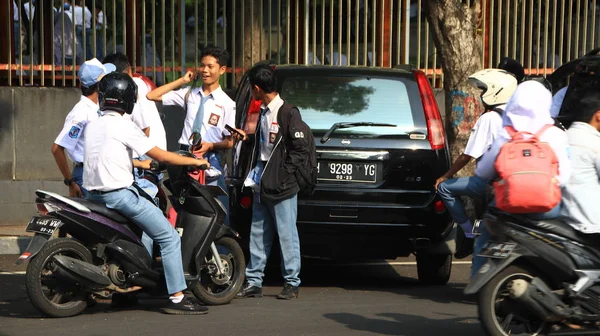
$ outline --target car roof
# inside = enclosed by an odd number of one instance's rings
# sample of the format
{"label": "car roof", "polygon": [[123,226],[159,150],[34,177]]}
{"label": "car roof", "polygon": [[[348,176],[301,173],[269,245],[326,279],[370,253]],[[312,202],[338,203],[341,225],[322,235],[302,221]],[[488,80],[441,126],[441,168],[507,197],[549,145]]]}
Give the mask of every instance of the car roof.
{"label": "car roof", "polygon": [[275,72],[304,72],[308,70],[322,71],[328,73],[344,73],[357,74],[390,75],[399,74],[403,75],[412,74],[412,70],[417,70],[416,68],[410,65],[399,65],[394,68],[385,68],[365,66],[346,66],[324,65],[309,65],[294,64],[290,65],[275,65]]}

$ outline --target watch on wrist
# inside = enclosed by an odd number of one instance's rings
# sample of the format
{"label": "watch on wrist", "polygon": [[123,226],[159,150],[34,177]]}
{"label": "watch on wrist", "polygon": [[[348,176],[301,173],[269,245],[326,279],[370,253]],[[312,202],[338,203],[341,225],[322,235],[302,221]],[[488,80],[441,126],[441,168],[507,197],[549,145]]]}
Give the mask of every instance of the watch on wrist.
{"label": "watch on wrist", "polygon": [[64,179],[63,183],[67,186],[70,186],[73,182],[73,180],[71,179]]}

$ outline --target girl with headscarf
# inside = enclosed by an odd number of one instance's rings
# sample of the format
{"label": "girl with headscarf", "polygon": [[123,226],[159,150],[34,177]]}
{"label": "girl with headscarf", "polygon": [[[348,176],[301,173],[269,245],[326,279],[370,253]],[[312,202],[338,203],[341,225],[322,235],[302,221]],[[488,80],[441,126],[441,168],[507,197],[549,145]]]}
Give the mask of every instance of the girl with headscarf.
{"label": "girl with headscarf", "polygon": [[[507,105],[503,118],[503,128],[489,150],[482,157],[476,168],[475,174],[487,180],[494,180],[498,176],[494,166],[496,158],[503,145],[511,140],[510,136],[504,127],[511,126],[518,132],[526,132],[534,134],[546,125],[554,125],[554,121],[549,113],[552,102],[552,94],[541,83],[534,81],[526,81],[519,85]],[[545,131],[540,137],[539,141],[548,143],[555,153],[559,161],[559,175],[557,179],[561,186],[567,182],[571,173],[571,167],[568,156],[568,140],[566,132],[554,126]]]}
{"label": "girl with headscarf", "polygon": [[[507,105],[503,118],[503,128],[488,151],[483,155],[476,168],[475,174],[484,179],[491,181],[498,177],[494,164],[502,146],[512,139],[504,127],[511,126],[518,132],[530,132],[529,138],[546,125],[555,125],[550,113],[550,109],[552,102],[551,92],[540,83],[536,81],[525,81],[519,85]],[[559,174],[556,178],[561,186],[564,186],[570,177],[572,169],[568,155],[568,139],[566,133],[556,126],[552,126],[540,135],[539,141],[548,143],[557,156],[559,164]],[[476,241],[473,256],[472,276],[475,275],[485,260],[477,255],[481,250],[490,237],[484,223],[482,223],[480,229],[481,235]],[[559,217],[560,203],[556,208],[546,213],[528,214],[529,217],[536,219],[546,219]],[[489,205],[494,206],[495,200]]]}

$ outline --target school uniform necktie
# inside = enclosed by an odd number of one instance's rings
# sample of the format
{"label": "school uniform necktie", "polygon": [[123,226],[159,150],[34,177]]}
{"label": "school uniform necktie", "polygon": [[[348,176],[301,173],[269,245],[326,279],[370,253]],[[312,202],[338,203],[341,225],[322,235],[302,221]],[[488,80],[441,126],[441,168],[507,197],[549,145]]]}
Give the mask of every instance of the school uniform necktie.
{"label": "school uniform necktie", "polygon": [[201,99],[200,103],[194,122],[192,130],[194,132],[201,132],[202,127],[203,123],[204,113],[204,106],[206,102],[209,98],[212,98],[212,94],[208,94],[210,95],[204,96],[201,95]]}

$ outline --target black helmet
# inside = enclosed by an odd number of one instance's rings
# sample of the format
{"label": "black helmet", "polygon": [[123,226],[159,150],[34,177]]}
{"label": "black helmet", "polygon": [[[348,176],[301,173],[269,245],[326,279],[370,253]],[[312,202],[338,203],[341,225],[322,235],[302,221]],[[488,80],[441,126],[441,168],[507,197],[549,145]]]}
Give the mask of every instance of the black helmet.
{"label": "black helmet", "polygon": [[500,61],[497,67],[498,69],[502,69],[512,74],[516,77],[518,85],[522,82],[525,75],[524,69],[522,65],[517,61],[511,58],[507,57],[503,57]]}
{"label": "black helmet", "polygon": [[110,110],[131,114],[137,99],[138,91],[137,86],[131,77],[124,73],[113,72],[104,76],[99,83],[99,103],[101,111]]}

